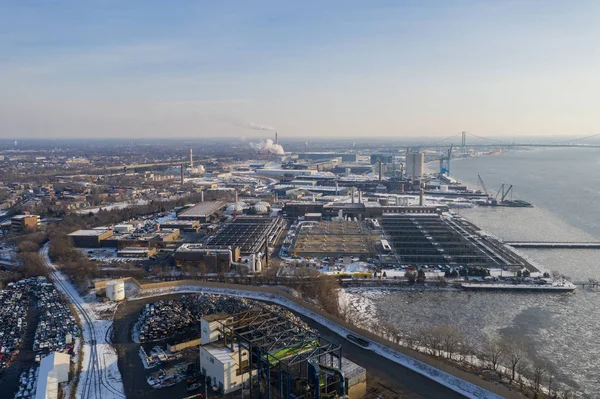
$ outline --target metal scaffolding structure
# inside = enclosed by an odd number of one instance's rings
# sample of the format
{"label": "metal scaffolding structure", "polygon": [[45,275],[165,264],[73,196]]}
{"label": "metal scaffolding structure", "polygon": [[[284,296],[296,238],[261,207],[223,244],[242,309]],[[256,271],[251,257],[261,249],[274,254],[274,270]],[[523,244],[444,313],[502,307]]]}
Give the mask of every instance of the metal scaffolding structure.
{"label": "metal scaffolding structure", "polygon": [[[229,319],[220,322],[220,328],[223,334],[224,345],[233,350],[236,346],[245,349],[249,355],[247,360],[242,358],[242,350],[238,350],[239,364],[243,366],[239,372],[255,374],[253,382],[250,386],[250,396],[261,399],[318,398],[322,396],[336,396],[339,385],[344,383],[341,371],[342,358],[341,347],[324,339],[315,331],[306,328],[283,316],[261,306],[232,315]],[[339,373],[323,373],[316,381],[311,374],[315,367],[309,364],[309,360],[327,370],[339,370]]]}
{"label": "metal scaffolding structure", "polygon": [[450,263],[468,266],[495,267],[522,267],[526,265],[527,261],[505,248],[503,244],[494,238],[482,234],[478,228],[464,219],[456,217],[449,218],[435,214],[384,214],[381,224],[392,246],[399,261],[406,264],[446,264]]}
{"label": "metal scaffolding structure", "polygon": [[238,217],[225,225],[212,237],[208,240],[208,245],[214,246],[233,247],[239,247],[242,254],[245,255],[260,252],[266,240],[273,243],[282,230],[284,225],[283,219],[277,217]]}

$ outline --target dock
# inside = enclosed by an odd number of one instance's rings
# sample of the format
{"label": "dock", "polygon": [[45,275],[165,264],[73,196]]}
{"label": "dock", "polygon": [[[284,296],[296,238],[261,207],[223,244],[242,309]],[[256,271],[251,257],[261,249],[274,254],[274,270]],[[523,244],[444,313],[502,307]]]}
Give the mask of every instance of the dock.
{"label": "dock", "polygon": [[513,241],[509,242],[505,242],[505,244],[515,248],[523,248],[554,249],[600,249],[600,242],[567,242],[525,241]]}
{"label": "dock", "polygon": [[482,291],[486,290],[505,291],[541,292],[571,292],[575,290],[576,286],[570,283],[566,283],[558,285],[544,284],[545,285],[527,284],[497,284],[475,283],[462,283],[461,286],[464,290],[475,290]]}

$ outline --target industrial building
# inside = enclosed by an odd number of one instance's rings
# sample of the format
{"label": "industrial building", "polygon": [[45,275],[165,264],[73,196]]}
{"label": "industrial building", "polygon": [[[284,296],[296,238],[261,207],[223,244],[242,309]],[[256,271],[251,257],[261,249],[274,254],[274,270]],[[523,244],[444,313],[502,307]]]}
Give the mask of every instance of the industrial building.
{"label": "industrial building", "polygon": [[297,235],[289,251],[296,256],[308,257],[306,256],[333,256],[344,255],[363,256],[367,257],[375,254],[375,248],[374,243],[378,238],[379,234],[371,235],[368,230],[362,222],[346,221],[331,221],[327,222],[301,222]]}
{"label": "industrial building", "polygon": [[411,265],[428,264],[449,264],[501,268],[514,268],[520,270],[528,264],[525,260],[493,238],[483,234],[477,227],[462,218],[444,216],[434,213],[400,213],[394,214],[388,213],[383,215],[381,225],[399,263]]}
{"label": "industrial building", "polygon": [[283,315],[261,306],[257,306],[247,311],[231,315],[223,313],[204,317],[201,322],[200,368],[203,374],[211,378],[213,385],[218,386],[223,393],[230,393],[245,387],[250,388],[250,397],[269,399],[313,398],[313,399],[348,396],[352,399],[358,399],[366,394],[366,370],[342,357],[341,346],[332,343],[320,337],[318,333],[294,322]]}
{"label": "industrial building", "polygon": [[291,201],[286,203],[285,202],[284,213],[289,217],[296,218],[304,215],[308,213],[322,213],[324,204],[322,202],[302,201]]}
{"label": "industrial building", "polygon": [[179,229],[163,229],[148,233],[133,233],[129,235],[120,236],[116,239],[117,249],[122,250],[125,248],[157,248],[161,243],[172,242],[178,240],[180,236],[180,232]]}
{"label": "industrial building", "polygon": [[57,384],[67,382],[69,379],[70,359],[70,355],[58,352],[54,352],[41,359],[37,383],[37,387],[35,397],[35,399],[58,399],[59,395],[59,388]]}
{"label": "industrial building", "polygon": [[15,233],[19,233],[29,231],[33,231],[37,230],[40,226],[40,217],[37,215],[16,215],[11,218],[11,231]]}
{"label": "industrial building", "polygon": [[169,220],[171,221],[166,221],[161,224],[160,227],[166,229],[178,229],[184,232],[197,232],[201,229],[201,224],[199,220]]}
{"label": "industrial building", "polygon": [[407,151],[406,156],[406,161],[405,176],[413,178],[419,178],[423,176],[424,170],[424,152],[413,152]]}
{"label": "industrial building", "polygon": [[265,243],[271,243],[275,242],[285,225],[284,221],[278,217],[259,217],[246,216],[242,217],[238,217],[226,224],[213,236],[209,239],[208,244],[210,246],[239,248],[242,255],[250,255],[264,252]]}
{"label": "industrial building", "polygon": [[205,223],[209,222],[215,218],[216,214],[222,210],[225,207],[226,203],[222,201],[205,201],[197,204],[181,212],[177,215],[177,219],[184,220],[196,220]]}
{"label": "industrial building", "polygon": [[225,247],[205,246],[201,244],[183,244],[174,253],[175,260],[177,267],[185,267],[185,266],[200,267],[205,264],[207,272],[212,273],[226,273],[230,271],[232,263],[240,258],[240,249],[237,247]]}
{"label": "industrial building", "polygon": [[344,162],[351,162],[355,163],[359,161],[358,160],[359,155],[356,153],[344,153],[322,152],[313,152],[309,153],[298,153],[298,159],[315,160],[319,160],[335,158],[340,158]]}
{"label": "industrial building", "polygon": [[112,237],[114,233],[112,230],[94,229],[90,230],[79,230],[69,234],[68,236],[73,240],[75,247],[82,248],[98,248],[102,246],[102,241],[106,240]]}
{"label": "industrial building", "polygon": [[117,256],[125,258],[148,258],[154,256],[157,252],[156,247],[123,247],[117,251]]}

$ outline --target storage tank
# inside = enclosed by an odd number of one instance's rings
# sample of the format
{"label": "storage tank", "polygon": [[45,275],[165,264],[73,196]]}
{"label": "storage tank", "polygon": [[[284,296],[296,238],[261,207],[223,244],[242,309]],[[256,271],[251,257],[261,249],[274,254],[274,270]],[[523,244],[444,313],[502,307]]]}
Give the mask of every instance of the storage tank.
{"label": "storage tank", "polygon": [[106,284],[106,297],[113,301],[120,301],[125,299],[125,286],[124,281],[113,281]]}

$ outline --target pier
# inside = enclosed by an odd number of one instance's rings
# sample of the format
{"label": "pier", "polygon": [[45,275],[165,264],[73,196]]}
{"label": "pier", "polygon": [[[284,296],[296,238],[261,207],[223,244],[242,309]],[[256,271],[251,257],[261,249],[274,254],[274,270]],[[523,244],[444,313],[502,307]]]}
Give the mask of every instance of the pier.
{"label": "pier", "polygon": [[589,281],[577,281],[573,282],[574,285],[581,286],[584,288],[587,286],[593,288],[599,288],[600,286],[600,281],[592,279],[587,280]]}
{"label": "pier", "polygon": [[600,249],[600,242],[555,242],[533,241],[512,241],[504,243],[515,248],[536,248],[543,249],[547,248],[550,249]]}

